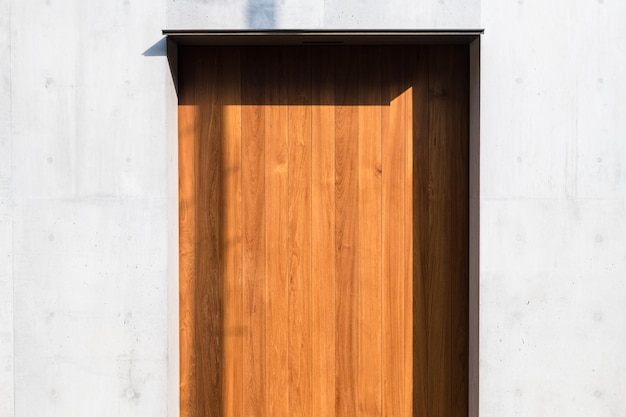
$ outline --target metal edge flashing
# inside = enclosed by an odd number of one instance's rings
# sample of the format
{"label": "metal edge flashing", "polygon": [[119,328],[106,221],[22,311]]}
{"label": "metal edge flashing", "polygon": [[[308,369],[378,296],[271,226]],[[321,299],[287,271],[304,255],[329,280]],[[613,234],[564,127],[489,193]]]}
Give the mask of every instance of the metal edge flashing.
{"label": "metal edge flashing", "polygon": [[484,33],[484,29],[455,29],[433,30],[429,29],[417,30],[244,30],[203,30],[181,29],[165,29],[161,32],[169,39],[179,45],[317,45],[345,45],[412,44],[468,44]]}

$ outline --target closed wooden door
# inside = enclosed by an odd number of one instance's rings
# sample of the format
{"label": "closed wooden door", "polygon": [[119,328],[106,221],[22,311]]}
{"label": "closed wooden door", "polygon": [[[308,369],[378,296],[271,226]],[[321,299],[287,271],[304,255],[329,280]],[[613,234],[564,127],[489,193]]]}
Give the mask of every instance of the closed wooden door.
{"label": "closed wooden door", "polygon": [[180,386],[182,416],[272,417],[467,416],[468,298],[468,46],[301,46],[297,47],[183,47],[179,54],[180,288]]}

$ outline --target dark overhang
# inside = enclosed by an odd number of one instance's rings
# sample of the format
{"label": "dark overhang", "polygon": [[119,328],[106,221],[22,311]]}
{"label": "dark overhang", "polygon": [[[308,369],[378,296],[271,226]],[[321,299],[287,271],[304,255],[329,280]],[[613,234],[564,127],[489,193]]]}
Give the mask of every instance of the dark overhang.
{"label": "dark overhang", "polygon": [[436,30],[244,30],[211,30],[167,29],[162,31],[167,38],[179,45],[317,45],[330,45],[353,44],[359,45],[407,44],[469,44],[483,33],[483,29],[469,29],[458,30],[454,29]]}

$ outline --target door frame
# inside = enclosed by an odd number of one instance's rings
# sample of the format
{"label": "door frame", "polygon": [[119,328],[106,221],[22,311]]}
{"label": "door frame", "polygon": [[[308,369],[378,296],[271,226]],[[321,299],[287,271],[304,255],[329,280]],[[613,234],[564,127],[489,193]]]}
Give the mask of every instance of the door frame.
{"label": "door frame", "polygon": [[178,137],[177,114],[178,68],[178,45],[206,46],[211,45],[263,46],[272,45],[336,45],[340,44],[363,45],[436,45],[463,44],[469,47],[469,253],[469,341],[468,364],[468,417],[479,417],[479,287],[480,199],[480,41],[484,30],[480,29],[416,30],[306,30],[192,30],[188,29],[176,30],[162,30],[166,39],[168,63],[171,71],[174,103],[168,104],[168,208],[168,318],[167,340],[168,346],[167,384],[168,398],[168,415],[175,417],[180,413],[179,356],[179,276],[178,261],[179,257],[178,236]]}

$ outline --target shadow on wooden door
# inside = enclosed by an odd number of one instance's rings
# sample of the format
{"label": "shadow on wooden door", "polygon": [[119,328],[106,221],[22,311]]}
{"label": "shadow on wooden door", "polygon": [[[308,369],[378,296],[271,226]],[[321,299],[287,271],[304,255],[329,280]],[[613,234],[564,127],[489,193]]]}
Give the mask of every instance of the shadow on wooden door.
{"label": "shadow on wooden door", "polygon": [[180,329],[181,416],[467,416],[468,358],[469,125],[468,46],[429,46],[186,47],[179,50]]}

